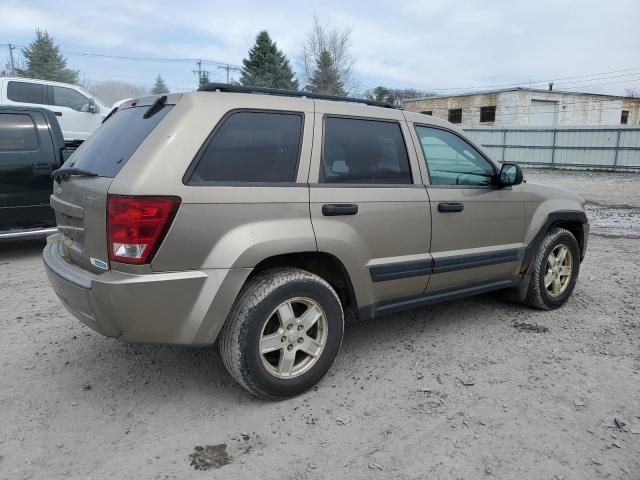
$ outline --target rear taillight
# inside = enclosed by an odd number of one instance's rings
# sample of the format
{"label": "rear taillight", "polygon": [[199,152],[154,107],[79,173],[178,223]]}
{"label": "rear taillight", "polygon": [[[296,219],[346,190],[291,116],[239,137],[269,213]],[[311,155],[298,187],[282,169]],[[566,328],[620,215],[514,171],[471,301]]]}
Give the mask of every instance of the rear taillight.
{"label": "rear taillight", "polygon": [[133,264],[144,264],[150,262],[168,230],[180,204],[180,199],[176,197],[153,197],[109,196],[107,204],[107,228],[109,255],[111,261]]}

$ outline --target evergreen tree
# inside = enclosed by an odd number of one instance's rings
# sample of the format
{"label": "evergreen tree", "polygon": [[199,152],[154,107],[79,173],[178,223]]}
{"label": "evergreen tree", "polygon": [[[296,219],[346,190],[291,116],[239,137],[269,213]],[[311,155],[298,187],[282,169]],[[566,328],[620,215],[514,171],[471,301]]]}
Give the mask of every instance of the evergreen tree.
{"label": "evergreen tree", "polygon": [[316,63],[316,67],[310,79],[310,85],[307,86],[307,90],[316,93],[344,96],[346,93],[337,68],[334,63],[331,55],[327,50],[323,50],[320,55]]}
{"label": "evergreen tree", "polygon": [[60,53],[59,48],[54,42],[53,38],[45,31],[37,29],[35,39],[25,48],[21,51],[26,59],[26,69],[16,69],[17,74],[22,77],[26,77],[47,80],[56,81],[74,84],[78,82],[79,72],[68,68],[66,58]]}
{"label": "evergreen tree", "polygon": [[150,92],[152,95],[169,93],[169,90],[166,84],[162,78],[160,74],[159,73],[152,88]]}
{"label": "evergreen tree", "polygon": [[243,85],[286,89],[293,90],[298,90],[298,83],[290,66],[289,61],[282,51],[279,50],[276,43],[272,41],[267,31],[261,31],[256,37],[255,44],[248,54],[248,58],[243,59],[243,67],[241,73],[240,83]]}

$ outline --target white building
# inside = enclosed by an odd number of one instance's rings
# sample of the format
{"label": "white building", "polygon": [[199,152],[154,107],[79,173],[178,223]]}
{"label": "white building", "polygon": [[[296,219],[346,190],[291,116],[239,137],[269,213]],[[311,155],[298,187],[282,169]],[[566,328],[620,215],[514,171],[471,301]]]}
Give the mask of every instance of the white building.
{"label": "white building", "polygon": [[640,98],[584,93],[521,88],[505,89],[455,95],[429,97],[404,101],[404,109],[411,111],[425,113],[459,124],[463,127],[484,126],[509,127],[520,126],[553,127],[570,126],[640,124]]}

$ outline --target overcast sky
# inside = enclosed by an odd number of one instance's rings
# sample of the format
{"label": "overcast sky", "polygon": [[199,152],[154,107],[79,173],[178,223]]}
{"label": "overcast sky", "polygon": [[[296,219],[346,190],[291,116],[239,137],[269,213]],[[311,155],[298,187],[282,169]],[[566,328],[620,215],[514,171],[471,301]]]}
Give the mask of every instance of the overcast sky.
{"label": "overcast sky", "polygon": [[[617,71],[610,74],[556,82],[556,87],[619,94],[630,88],[640,89],[640,0],[528,0],[464,0],[324,1],[315,3],[300,1],[239,1],[230,2],[178,0],[163,2],[119,0],[98,1],[62,0],[0,0],[0,43],[28,44],[36,28],[46,29],[66,52],[81,52],[140,57],[182,58],[204,58],[240,65],[259,30],[266,29],[279,46],[293,60],[315,15],[325,22],[352,28],[352,53],[355,60],[355,76],[362,90],[380,85],[425,89],[450,89],[499,85]],[[70,67],[80,70],[86,81],[95,82],[105,79],[120,80],[147,86],[160,72],[173,90],[193,89],[198,78],[191,72],[196,66],[189,62],[132,61],[90,58],[67,53]],[[208,64],[213,80],[222,80],[224,72]],[[0,64],[5,65],[8,49],[0,46]]]}

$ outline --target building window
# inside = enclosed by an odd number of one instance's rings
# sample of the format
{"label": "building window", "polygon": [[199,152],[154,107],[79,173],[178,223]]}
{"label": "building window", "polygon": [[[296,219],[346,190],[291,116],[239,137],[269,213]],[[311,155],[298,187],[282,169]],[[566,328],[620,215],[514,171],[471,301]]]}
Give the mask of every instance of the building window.
{"label": "building window", "polygon": [[462,122],[462,109],[460,108],[458,109],[449,109],[448,112],[448,121],[455,124],[461,124]]}
{"label": "building window", "polygon": [[491,122],[495,122],[496,107],[494,106],[487,106],[485,107],[481,107],[480,112],[480,122],[482,123]]}
{"label": "building window", "polygon": [[432,116],[433,115],[433,111],[422,111],[419,113]]}
{"label": "building window", "polygon": [[627,110],[622,110],[621,114],[621,118],[620,123],[623,124],[628,124],[629,111]]}

